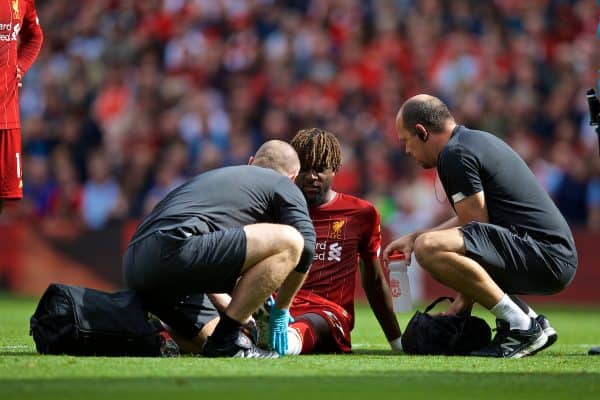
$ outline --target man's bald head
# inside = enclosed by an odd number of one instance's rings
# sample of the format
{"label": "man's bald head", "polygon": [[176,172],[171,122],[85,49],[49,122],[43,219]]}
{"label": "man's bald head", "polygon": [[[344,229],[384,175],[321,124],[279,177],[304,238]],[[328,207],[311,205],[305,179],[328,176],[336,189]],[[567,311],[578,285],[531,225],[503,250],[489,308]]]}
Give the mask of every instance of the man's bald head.
{"label": "man's bald head", "polygon": [[396,123],[401,122],[403,127],[413,134],[417,133],[415,128],[417,124],[423,125],[426,129],[432,133],[438,133],[443,131],[449,122],[454,122],[454,119],[446,105],[438,98],[427,94],[419,94],[408,99],[401,107],[396,118]]}
{"label": "man's bald head", "polygon": [[255,155],[251,160],[251,164],[257,166],[272,169],[287,176],[296,176],[300,169],[300,162],[297,154],[293,147],[286,142],[279,140],[269,140],[259,147]]}

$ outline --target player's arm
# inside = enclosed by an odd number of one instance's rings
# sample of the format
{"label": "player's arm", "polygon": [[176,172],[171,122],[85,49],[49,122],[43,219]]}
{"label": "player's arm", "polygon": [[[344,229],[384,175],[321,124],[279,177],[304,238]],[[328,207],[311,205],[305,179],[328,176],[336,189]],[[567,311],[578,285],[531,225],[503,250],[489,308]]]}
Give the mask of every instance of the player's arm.
{"label": "player's arm", "polygon": [[34,62],[41,48],[43,40],[43,34],[35,8],[33,0],[27,3],[28,6],[25,13],[22,26],[19,32],[18,58],[17,63],[20,74],[24,75]]}
{"label": "player's arm", "polygon": [[415,231],[395,239],[386,246],[382,253],[382,258],[386,264],[389,262],[389,255],[394,251],[399,251],[405,255],[407,262],[410,262],[414,246],[414,242],[416,241],[417,237],[426,232],[440,230],[448,229],[460,226],[459,218],[456,216],[433,228]]}
{"label": "player's arm", "polygon": [[361,264],[361,271],[362,285],[371,308],[385,335],[387,340],[391,343],[401,336],[401,331],[393,309],[391,296],[389,286],[383,274],[381,264],[378,258],[366,258]]}
{"label": "player's arm", "polygon": [[489,219],[485,198],[483,191],[480,191],[465,198],[454,205],[458,220],[461,226],[473,221],[488,223]]}
{"label": "player's arm", "polygon": [[370,227],[365,233],[359,245],[358,251],[361,261],[361,282],[371,308],[393,350],[397,351],[401,350],[400,338],[401,332],[395,315],[393,311],[392,300],[389,287],[383,273],[379,257],[381,242],[380,216],[376,209],[372,205],[366,209],[364,224]]}
{"label": "player's arm", "polygon": [[278,291],[277,297],[275,305],[278,309],[289,309],[292,301],[297,292],[304,282],[307,276],[307,273],[295,271],[292,271],[285,280],[282,284]]}
{"label": "player's arm", "polygon": [[304,240],[304,244],[299,262],[293,271],[284,282],[279,291],[278,298],[283,294],[285,297],[279,301],[277,305],[291,302],[295,294],[304,281],[312,263],[315,251],[316,239],[316,235],[312,221],[310,218],[306,202],[299,188],[287,178],[282,178],[284,183],[277,188],[275,201],[278,205],[279,222],[294,227],[302,236]]}

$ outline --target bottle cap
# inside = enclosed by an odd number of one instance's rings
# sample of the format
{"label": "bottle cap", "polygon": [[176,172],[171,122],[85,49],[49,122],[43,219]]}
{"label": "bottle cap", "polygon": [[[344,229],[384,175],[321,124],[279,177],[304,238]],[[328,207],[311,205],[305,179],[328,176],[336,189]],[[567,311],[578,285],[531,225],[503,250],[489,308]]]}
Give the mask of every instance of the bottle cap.
{"label": "bottle cap", "polygon": [[388,256],[389,261],[392,261],[405,260],[406,257],[405,257],[404,253],[394,250]]}

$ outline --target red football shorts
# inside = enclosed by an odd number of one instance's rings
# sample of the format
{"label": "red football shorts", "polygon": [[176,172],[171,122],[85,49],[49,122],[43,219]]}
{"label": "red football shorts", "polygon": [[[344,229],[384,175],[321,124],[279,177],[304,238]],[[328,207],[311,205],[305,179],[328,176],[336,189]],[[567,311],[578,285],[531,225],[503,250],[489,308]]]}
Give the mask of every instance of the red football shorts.
{"label": "red football shorts", "polygon": [[21,142],[21,134],[20,129],[6,129],[0,131],[0,199],[21,199],[23,196]]}
{"label": "red football shorts", "polygon": [[308,313],[313,313],[322,316],[328,323],[334,341],[333,348],[324,350],[328,352],[340,352],[347,353],[351,352],[351,338],[352,316],[341,306],[322,297],[307,291],[300,290],[295,297],[290,308],[290,314],[295,318]]}

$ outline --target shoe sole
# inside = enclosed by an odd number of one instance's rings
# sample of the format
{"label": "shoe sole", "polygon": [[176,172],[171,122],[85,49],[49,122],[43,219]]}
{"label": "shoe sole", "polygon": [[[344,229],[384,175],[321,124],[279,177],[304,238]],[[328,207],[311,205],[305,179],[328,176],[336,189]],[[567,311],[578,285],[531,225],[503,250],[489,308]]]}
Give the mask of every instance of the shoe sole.
{"label": "shoe sole", "polygon": [[529,354],[530,356],[538,353],[553,345],[557,340],[558,336],[556,331],[551,327],[547,327],[549,328],[544,329],[544,333],[548,338],[547,342],[540,348]]}
{"label": "shoe sole", "polygon": [[528,346],[520,350],[511,356],[506,358],[521,358],[530,355],[534,354],[539,351],[545,346],[548,341],[548,337],[542,330],[542,335],[534,342]]}
{"label": "shoe sole", "polygon": [[247,353],[249,352],[242,350],[240,350],[230,358],[241,358],[248,359],[252,358],[267,359],[275,359],[280,358],[279,354],[274,352],[269,352],[265,354],[260,354],[256,352]]}

